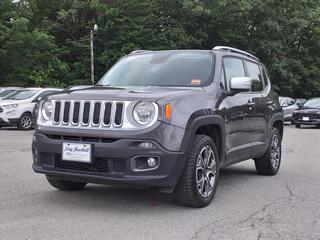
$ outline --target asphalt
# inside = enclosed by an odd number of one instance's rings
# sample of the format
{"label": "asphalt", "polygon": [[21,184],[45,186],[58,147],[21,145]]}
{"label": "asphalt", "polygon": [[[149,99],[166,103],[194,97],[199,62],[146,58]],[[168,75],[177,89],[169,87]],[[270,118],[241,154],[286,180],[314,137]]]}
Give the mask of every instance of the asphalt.
{"label": "asphalt", "polygon": [[247,161],[224,169],[221,173],[218,189],[214,200],[208,207],[201,209],[195,209],[179,206],[169,194],[162,194],[153,189],[149,190],[121,188],[89,184],[84,190],[76,192],[64,192],[53,189],[46,181],[44,176],[33,172],[31,166],[32,162],[30,148],[33,131],[26,132],[13,129],[0,129],[0,239],[60,239],[128,239],[132,240],[137,239],[238,239],[320,239],[320,129],[313,128],[297,129],[291,126],[286,126],[283,141],[283,155],[281,168],[277,176],[270,177],[257,175],[252,161]]}

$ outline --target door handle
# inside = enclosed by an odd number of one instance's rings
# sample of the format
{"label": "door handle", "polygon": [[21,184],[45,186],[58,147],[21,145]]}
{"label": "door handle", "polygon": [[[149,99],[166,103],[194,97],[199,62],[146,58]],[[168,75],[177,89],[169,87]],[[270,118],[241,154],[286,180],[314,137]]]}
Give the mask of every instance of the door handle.
{"label": "door handle", "polygon": [[269,101],[267,101],[266,104],[268,105],[272,105],[273,103],[273,101],[271,100]]}

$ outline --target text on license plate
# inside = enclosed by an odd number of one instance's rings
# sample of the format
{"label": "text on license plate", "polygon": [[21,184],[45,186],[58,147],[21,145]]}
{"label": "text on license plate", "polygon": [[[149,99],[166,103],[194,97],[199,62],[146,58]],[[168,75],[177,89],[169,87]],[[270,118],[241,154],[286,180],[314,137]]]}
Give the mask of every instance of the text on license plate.
{"label": "text on license plate", "polygon": [[303,117],[302,120],[305,121],[309,121],[309,117]]}
{"label": "text on license plate", "polygon": [[70,143],[64,142],[62,148],[62,160],[80,162],[86,162],[90,163],[91,161],[91,151],[92,147],[91,144],[75,143]]}

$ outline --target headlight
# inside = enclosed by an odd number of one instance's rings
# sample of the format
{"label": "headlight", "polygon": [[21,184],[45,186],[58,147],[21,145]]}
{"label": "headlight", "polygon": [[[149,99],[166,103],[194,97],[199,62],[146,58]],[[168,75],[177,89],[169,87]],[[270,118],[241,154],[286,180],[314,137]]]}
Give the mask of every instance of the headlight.
{"label": "headlight", "polygon": [[136,122],[137,122],[142,125],[146,125],[150,123],[157,117],[156,114],[156,109],[153,103],[149,102],[139,102],[134,108],[133,112],[133,116]]}
{"label": "headlight", "polygon": [[17,104],[7,104],[9,105],[4,105],[2,106],[3,108],[8,110],[9,109],[17,108],[19,105]]}
{"label": "headlight", "polygon": [[41,109],[41,113],[43,118],[48,121],[50,118],[52,114],[53,106],[53,105],[51,100],[46,100],[43,104]]}

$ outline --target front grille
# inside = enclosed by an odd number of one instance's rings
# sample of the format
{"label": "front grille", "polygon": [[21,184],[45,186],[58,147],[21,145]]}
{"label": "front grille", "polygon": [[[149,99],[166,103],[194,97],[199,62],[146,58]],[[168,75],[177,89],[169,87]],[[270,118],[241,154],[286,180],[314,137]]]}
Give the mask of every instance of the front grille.
{"label": "front grille", "polygon": [[[124,159],[117,159],[101,158],[97,158],[99,157],[94,158],[93,163],[86,163],[67,161],[63,161],[61,158],[61,154],[54,154],[54,168],[58,170],[62,170],[78,172],[82,172],[101,175],[102,174],[121,175],[125,174],[126,167],[126,163]],[[53,155],[48,155],[46,159],[44,154],[42,154],[42,162],[46,168],[53,168],[51,161]]]}
{"label": "front grille", "polygon": [[77,171],[88,172],[104,174],[104,173],[108,173],[108,159],[102,158],[95,158],[93,163],[82,163],[78,162],[66,161],[61,160],[61,155],[57,154],[55,156],[55,167],[56,169],[60,169],[72,171]]}
{"label": "front grille", "polygon": [[73,127],[93,127],[100,128],[117,127],[121,127],[123,123],[124,114],[125,106],[123,102],[107,101],[69,101],[54,101],[53,122],[54,125],[57,125]]}
{"label": "front grille", "polygon": [[315,119],[319,119],[320,117],[320,115],[319,114],[305,113],[296,113],[295,118],[302,119],[304,117],[309,117],[310,120]]}

